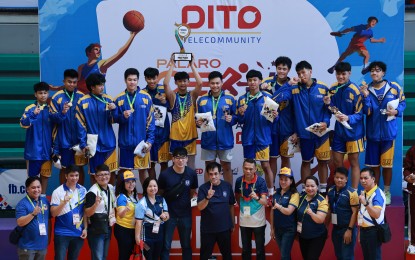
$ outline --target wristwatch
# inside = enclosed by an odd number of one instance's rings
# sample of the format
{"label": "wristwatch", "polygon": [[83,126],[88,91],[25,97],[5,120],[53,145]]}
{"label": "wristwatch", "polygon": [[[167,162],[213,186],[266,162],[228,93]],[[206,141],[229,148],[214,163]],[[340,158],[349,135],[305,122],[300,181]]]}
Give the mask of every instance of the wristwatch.
{"label": "wristwatch", "polygon": [[211,199],[206,196],[205,198],[206,200],[210,200]]}
{"label": "wristwatch", "polygon": [[347,229],[352,231],[353,229],[353,227],[347,227]]}
{"label": "wristwatch", "polygon": [[369,205],[369,201],[368,200],[366,204],[364,204],[365,207]]}

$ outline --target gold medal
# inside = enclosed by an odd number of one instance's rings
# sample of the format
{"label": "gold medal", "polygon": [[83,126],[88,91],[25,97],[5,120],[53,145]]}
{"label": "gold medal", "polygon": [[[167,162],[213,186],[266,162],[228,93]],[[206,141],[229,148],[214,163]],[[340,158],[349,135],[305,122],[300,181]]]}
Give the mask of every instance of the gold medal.
{"label": "gold medal", "polygon": [[38,107],[40,108],[38,109],[40,109],[42,112],[45,106],[43,105]]}
{"label": "gold medal", "polygon": [[72,105],[72,102],[69,102],[67,105],[70,107],[72,107],[73,103]]}
{"label": "gold medal", "polygon": [[216,115],[214,115],[213,114],[212,119],[216,119]]}
{"label": "gold medal", "polygon": [[129,111],[131,111],[132,114],[135,110],[133,108]]}

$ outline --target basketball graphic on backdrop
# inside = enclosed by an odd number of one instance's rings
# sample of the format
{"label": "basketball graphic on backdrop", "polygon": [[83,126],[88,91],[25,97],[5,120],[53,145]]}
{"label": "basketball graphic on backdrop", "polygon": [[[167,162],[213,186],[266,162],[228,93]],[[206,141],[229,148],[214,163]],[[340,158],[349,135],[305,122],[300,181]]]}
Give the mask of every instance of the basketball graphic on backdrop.
{"label": "basketball graphic on backdrop", "polygon": [[125,28],[129,31],[133,32],[137,32],[141,31],[144,27],[144,16],[139,12],[135,10],[130,10],[124,15],[123,20],[123,24]]}

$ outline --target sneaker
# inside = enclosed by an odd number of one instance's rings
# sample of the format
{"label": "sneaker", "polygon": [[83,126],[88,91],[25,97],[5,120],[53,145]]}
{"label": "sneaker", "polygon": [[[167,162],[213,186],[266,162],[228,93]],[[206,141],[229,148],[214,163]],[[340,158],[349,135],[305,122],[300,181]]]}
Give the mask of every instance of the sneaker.
{"label": "sneaker", "polygon": [[330,67],[327,71],[329,72],[327,73],[333,74],[335,69],[335,66]]}
{"label": "sneaker", "polygon": [[364,68],[363,68],[361,72],[363,75],[367,74],[369,71],[369,66],[368,66]]}
{"label": "sneaker", "polygon": [[415,254],[415,246],[413,245],[409,245],[407,249],[407,253],[410,254]]}
{"label": "sneaker", "polygon": [[390,191],[386,191],[385,193],[386,203],[387,206],[391,204],[391,195]]}

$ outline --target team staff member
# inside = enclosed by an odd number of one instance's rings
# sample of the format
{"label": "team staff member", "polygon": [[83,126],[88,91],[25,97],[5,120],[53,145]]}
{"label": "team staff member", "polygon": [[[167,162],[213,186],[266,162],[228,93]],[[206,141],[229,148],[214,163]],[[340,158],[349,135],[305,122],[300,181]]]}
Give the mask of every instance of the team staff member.
{"label": "team staff member", "polygon": [[[129,68],[124,73],[124,78],[126,86],[126,90],[119,94],[115,100],[118,112],[116,114],[115,120],[119,125],[118,137],[119,155],[119,164],[121,173],[126,170],[131,170],[138,169],[140,182],[142,183],[146,177],[146,171],[150,166],[150,153],[151,147],[154,142],[155,131],[154,112],[151,96],[144,91],[140,91],[138,87],[139,73],[137,69],[133,68]],[[143,159],[134,153],[135,147],[143,140],[148,146],[144,149],[145,155]]]}
{"label": "team staff member", "polygon": [[[391,82],[384,79],[387,67],[385,63],[380,61],[374,61],[368,66],[372,82],[367,86],[362,86],[361,90],[364,97],[363,102],[363,110],[366,115],[366,136],[367,140],[365,165],[372,168],[375,173],[376,179],[376,183],[379,183],[380,177],[380,166],[383,170],[384,191],[386,198],[386,205],[391,205],[391,198],[390,187],[392,180],[392,170],[394,158],[395,140],[397,136],[398,129],[397,120],[386,121],[388,116],[402,117],[406,105],[404,93],[401,87],[395,82]],[[395,109],[387,107],[388,102],[399,99],[399,106]]]}
{"label": "team staff member", "polygon": [[165,223],[169,218],[168,207],[166,202],[162,196],[157,195],[158,189],[158,185],[157,180],[150,177],[147,177],[143,184],[143,197],[139,202],[135,210],[136,225],[135,230],[135,239],[137,244],[140,245],[142,241],[149,246],[144,251],[145,259],[151,260],[155,260],[159,259],[163,248],[163,244]]}
{"label": "team staff member", "polygon": [[55,219],[54,238],[55,260],[62,260],[66,259],[71,260],[76,260],[84,243],[84,240],[87,236],[87,217],[84,218],[84,208],[86,192],[86,188],[78,184],[78,181],[80,177],[79,171],[79,167],[75,165],[71,165],[65,169],[66,182],[53,191],[51,203],[51,214]]}
{"label": "team staff member", "polygon": [[17,226],[18,226],[24,229],[22,235],[17,244],[17,252],[20,260],[39,259],[45,259],[48,245],[48,238],[50,234],[49,223],[50,214],[49,212],[50,206],[48,201],[45,196],[41,196],[42,190],[40,177],[35,176],[34,177],[30,177],[25,181],[26,195],[23,199],[20,200],[16,206],[16,212]]}
{"label": "team staff member", "polygon": [[[195,196],[196,190],[198,187],[198,179],[195,170],[187,166],[188,157],[187,154],[187,150],[183,147],[178,147],[173,152],[173,165],[159,175],[158,184],[160,189],[160,193],[165,199],[169,208],[170,220],[165,223],[165,238],[163,248],[161,255],[161,259],[168,260],[170,252],[173,235],[175,228],[177,227],[180,239],[180,244],[182,249],[183,259],[188,260],[192,259],[191,237],[192,223],[192,216],[190,199]],[[173,194],[172,194],[174,190],[177,191]]]}
{"label": "team staff member", "polygon": [[[320,137],[313,133],[306,130],[307,127],[315,123],[321,124],[317,131],[322,132],[326,130],[330,123],[331,114],[327,107],[323,101],[324,96],[328,93],[328,87],[322,82],[312,78],[312,67],[310,63],[306,61],[301,61],[295,65],[298,76],[292,79],[280,89],[281,93],[275,100],[279,103],[286,100],[291,101],[294,107],[296,129],[296,133],[301,143],[301,155],[302,159],[301,170],[301,174],[302,180],[311,175],[311,163],[316,156],[318,163],[318,172],[319,178],[322,182],[320,185],[320,192],[326,194],[328,170],[327,164],[330,159],[330,154],[329,133]],[[294,142],[297,140],[291,140]]]}
{"label": "team staff member", "polygon": [[411,240],[407,250],[408,254],[415,254],[415,186],[412,184],[415,183],[415,144],[407,152],[404,161],[404,180],[408,182],[407,189],[411,192],[409,196],[410,224],[410,228],[409,232],[411,232],[410,239]]}
{"label": "team staff member", "polygon": [[223,259],[232,259],[231,244],[231,235],[234,229],[234,210],[235,198],[231,184],[225,181],[221,181],[220,177],[221,169],[221,165],[216,162],[209,162],[206,167],[206,171],[209,177],[209,181],[200,186],[198,192],[198,208],[201,212],[201,217],[200,228],[201,232],[200,236],[201,242],[200,259],[207,260],[211,255],[216,242],[218,245]]}
{"label": "team staff member", "polygon": [[[336,168],[339,167],[343,167],[344,155],[347,154],[351,167],[352,179],[352,187],[357,190],[360,174],[359,154],[364,151],[363,141],[364,135],[364,129],[362,103],[362,97],[359,89],[355,84],[350,81],[351,71],[351,65],[346,62],[341,62],[335,65],[337,82],[332,85],[329,91],[329,95],[324,98],[324,102],[332,108],[332,111],[337,120],[335,124],[333,141],[331,143],[333,159]],[[348,129],[341,123],[343,121],[348,123],[352,129]],[[340,111],[341,113],[336,113],[336,110]]]}
{"label": "team staff member", "polygon": [[327,238],[327,230],[324,221],[326,217],[328,209],[328,205],[326,200],[318,191],[319,183],[317,178],[313,176],[308,176],[305,180],[305,193],[301,194],[297,215],[297,231],[299,234],[300,247],[302,255],[305,260],[319,259]]}
{"label": "team staff member", "polygon": [[[239,97],[238,102],[238,123],[243,124],[242,131],[242,142],[244,157],[246,159],[255,159],[261,162],[261,165],[264,171],[268,190],[268,196],[272,197],[274,193],[274,181],[273,174],[270,167],[269,160],[269,146],[271,142],[272,123],[260,114],[264,104],[265,97],[271,98],[271,95],[264,91],[260,91],[259,85],[260,86],[262,78],[261,72],[255,70],[251,70],[246,73],[246,78],[248,82],[249,89],[246,94]],[[278,114],[277,111],[273,111],[273,115],[276,120]]]}
{"label": "team staff member", "polygon": [[[291,168],[290,160],[295,154],[288,154],[288,140],[296,139],[296,136],[291,136],[295,133],[294,128],[295,127],[293,117],[293,107],[289,101],[285,101],[279,104],[279,117],[277,122],[273,125],[272,134],[272,143],[270,147],[270,165],[271,169],[274,174],[274,179],[277,172],[277,158],[281,155],[281,168],[287,167]],[[290,58],[284,56],[280,56],[275,60],[276,74],[274,77],[264,79],[263,84],[261,84],[261,88],[263,88],[271,94],[274,102],[279,94],[278,90],[282,88],[282,86],[290,80],[288,76],[292,65],[292,62]]]}
{"label": "team staff member", "polygon": [[267,205],[267,189],[265,180],[257,175],[256,174],[256,163],[254,159],[245,159],[243,163],[243,176],[238,177],[235,183],[235,199],[239,202],[240,210],[239,219],[242,243],[242,259],[244,260],[251,259],[252,255],[252,233],[255,237],[256,253],[256,259],[265,259],[265,232],[266,224],[265,209],[264,205]]}
{"label": "team staff member", "polygon": [[286,260],[291,259],[291,251],[296,233],[296,210],[298,207],[299,199],[299,195],[297,191],[293,174],[291,169],[285,167],[280,170],[279,179],[280,188],[278,188],[273,196],[274,205],[270,214],[271,232],[271,238],[276,239],[281,255],[281,259]]}
{"label": "team staff member", "polygon": [[111,173],[109,167],[104,164],[96,166],[96,174],[94,175],[96,182],[89,190],[86,196],[85,210],[85,214],[89,219],[90,222],[88,226],[88,243],[90,248],[92,260],[101,260],[107,258],[113,225],[116,221],[115,216],[115,196],[113,192],[113,186],[109,182]]}
{"label": "team staff member", "polygon": [[379,225],[384,223],[386,203],[385,202],[385,196],[382,190],[375,184],[375,172],[370,168],[365,168],[361,170],[360,178],[360,182],[365,191],[359,196],[360,208],[358,214],[358,224],[360,227],[360,242],[365,260],[370,260],[381,259],[381,243],[378,238],[378,233],[374,223],[375,220]]}
{"label": "team staff member", "polygon": [[[60,171],[60,183],[66,183],[66,172],[65,168],[73,164],[80,166],[87,164],[87,161],[85,157],[81,155],[75,155],[75,151],[70,149],[78,143],[76,113],[76,106],[78,102],[85,94],[77,89],[78,74],[76,70],[72,69],[68,69],[64,71],[64,77],[63,81],[64,85],[62,90],[57,91],[53,96],[51,100],[51,110],[56,113],[65,109],[65,105],[69,107],[65,118],[56,124],[57,128],[56,136],[54,138],[53,154],[61,157],[60,158],[62,168]],[[79,184],[83,185],[84,181],[84,172],[83,167],[79,167]]]}
{"label": "team staff member", "polygon": [[331,221],[333,225],[332,234],[332,241],[337,259],[354,259],[354,251],[356,240],[357,230],[356,225],[359,202],[357,192],[351,187],[347,186],[348,178],[348,171],[345,167],[340,167],[335,170],[334,180],[335,186],[331,187],[328,192],[327,197],[329,205],[329,211],[326,218]]}
{"label": "team staff member", "polygon": [[135,220],[134,215],[138,200],[136,188],[136,179],[133,172],[127,170],[120,174],[115,191],[115,195],[117,196],[116,221],[114,228],[114,235],[117,240],[119,257],[117,258],[120,260],[128,260],[130,257],[133,251],[135,243]]}
{"label": "team staff member", "polygon": [[168,100],[167,100],[163,85],[157,84],[158,81],[159,71],[155,68],[150,67],[144,70],[144,74],[147,85],[143,90],[147,92],[151,97],[153,103],[154,109],[154,118],[161,117],[161,107],[166,108],[166,113],[163,127],[156,124],[154,143],[151,148],[150,153],[151,165],[149,169],[148,168],[149,177],[156,178],[155,166],[156,162],[160,164],[160,172],[166,170],[168,166],[168,161],[171,160],[171,156],[169,152],[170,143],[169,139],[170,131],[170,120],[167,112],[170,107]]}
{"label": "team staff member", "polygon": [[[224,180],[232,184],[233,184],[233,177],[231,165],[231,161],[233,157],[234,138],[232,126],[236,124],[237,120],[236,114],[236,101],[234,97],[227,92],[222,90],[223,81],[222,74],[217,71],[213,71],[208,75],[210,90],[208,93],[200,97],[197,101],[197,113],[202,113],[211,112],[216,131],[211,131],[203,132],[201,138],[201,160],[205,161],[205,165],[216,160],[218,156],[223,169]],[[196,121],[197,126],[200,126],[205,122],[201,119]],[[206,172],[205,177],[205,181],[209,181],[209,177]]]}
{"label": "team staff member", "polygon": [[[112,124],[117,116],[117,111],[116,106],[113,102],[111,97],[103,93],[104,89],[105,78],[103,75],[94,73],[88,76],[86,83],[90,93],[79,100],[77,107],[77,114],[79,147],[87,154],[88,147],[87,146],[87,134],[94,134],[98,135],[95,155],[89,159],[89,172],[92,185],[96,182],[96,178],[94,178],[95,170],[98,165],[104,164],[108,165],[110,172],[114,172],[118,169],[118,165],[115,148],[116,148],[116,142]],[[114,183],[115,179],[115,172],[111,177],[111,183]]]}

